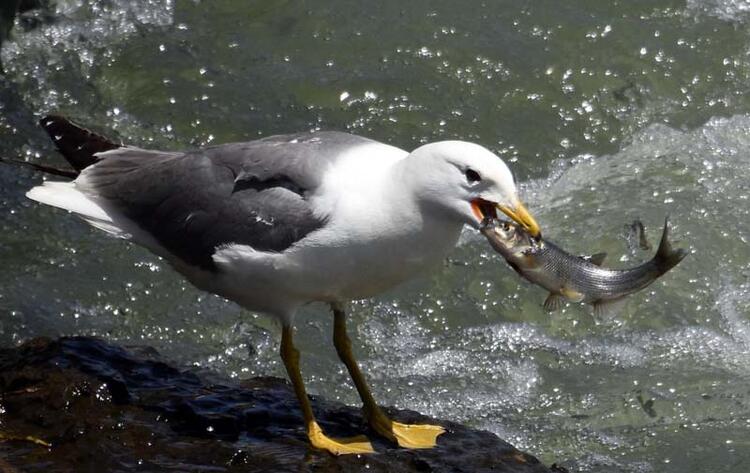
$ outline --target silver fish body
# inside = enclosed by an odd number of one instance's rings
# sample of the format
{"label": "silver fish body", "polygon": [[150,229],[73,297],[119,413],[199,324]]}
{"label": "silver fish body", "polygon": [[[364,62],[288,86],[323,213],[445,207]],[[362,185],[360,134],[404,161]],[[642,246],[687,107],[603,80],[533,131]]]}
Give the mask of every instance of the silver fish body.
{"label": "silver fish body", "polygon": [[481,230],[496,251],[500,253],[513,269],[526,279],[549,290],[550,294],[544,305],[549,310],[554,310],[560,307],[565,299],[575,302],[586,302],[594,304],[596,312],[602,312],[608,304],[643,289],[676,265],[688,254],[684,249],[673,250],[668,238],[668,223],[666,219],[660,245],[653,259],[636,267],[622,270],[600,267],[604,254],[595,255],[589,258],[573,255],[566,252],[552,242],[541,239],[537,241],[514,223],[495,220],[487,220]]}

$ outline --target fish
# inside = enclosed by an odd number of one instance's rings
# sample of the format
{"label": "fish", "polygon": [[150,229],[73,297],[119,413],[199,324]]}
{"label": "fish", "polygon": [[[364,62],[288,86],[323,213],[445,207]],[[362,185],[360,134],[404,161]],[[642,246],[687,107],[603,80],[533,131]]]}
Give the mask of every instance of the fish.
{"label": "fish", "polygon": [[627,269],[609,269],[602,266],[607,253],[600,253],[589,256],[579,256],[568,253],[549,240],[533,237],[515,223],[494,218],[486,218],[479,229],[492,246],[521,277],[546,289],[550,292],[543,305],[550,312],[560,309],[566,301],[592,303],[595,315],[604,315],[614,311],[615,304],[626,296],[642,290],[681,262],[688,253],[685,249],[673,249],[669,239],[669,223],[666,217],[660,244],[654,257],[641,265]]}

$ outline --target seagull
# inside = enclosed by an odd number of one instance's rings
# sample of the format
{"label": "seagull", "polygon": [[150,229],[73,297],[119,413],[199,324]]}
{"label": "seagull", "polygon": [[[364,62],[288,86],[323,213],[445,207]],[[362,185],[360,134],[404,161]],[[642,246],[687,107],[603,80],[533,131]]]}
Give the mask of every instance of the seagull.
{"label": "seagull", "polygon": [[69,181],[46,181],[26,192],[30,199],[71,212],[102,231],[143,246],[165,260],[197,288],[230,299],[244,308],[277,318],[282,328],[280,354],[303,413],[307,436],[312,446],[336,455],[373,452],[372,444],[364,435],[340,440],[327,436],[316,422],[300,371],[299,354],[293,343],[295,313],[304,305],[318,301],[330,305],[334,317],[333,340],[337,354],[346,367],[362,401],[364,415],[375,432],[404,448],[433,448],[444,428],[436,425],[399,423],[389,418],[377,404],[354,357],[346,328],[346,302],[372,297],[440,263],[454,247],[464,226],[479,229],[483,219],[501,212],[538,238],[541,229],[519,198],[513,175],[502,159],[480,145],[462,141],[443,141],[423,145],[410,152],[356,135],[328,130],[272,136],[252,141],[224,144],[182,152],[147,150],[118,143],[86,129],[61,116],[48,116],[39,121],[73,169],[61,169],[31,164],[39,170],[73,179]]}

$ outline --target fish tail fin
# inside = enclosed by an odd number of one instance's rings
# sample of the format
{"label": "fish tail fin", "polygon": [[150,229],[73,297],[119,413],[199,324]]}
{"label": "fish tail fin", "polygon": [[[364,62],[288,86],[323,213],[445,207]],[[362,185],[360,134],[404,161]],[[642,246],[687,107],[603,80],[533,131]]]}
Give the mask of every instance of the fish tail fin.
{"label": "fish tail fin", "polygon": [[656,254],[653,261],[660,275],[664,274],[678,264],[688,253],[686,250],[681,248],[673,249],[669,239],[669,227],[668,216],[665,219],[663,234]]}

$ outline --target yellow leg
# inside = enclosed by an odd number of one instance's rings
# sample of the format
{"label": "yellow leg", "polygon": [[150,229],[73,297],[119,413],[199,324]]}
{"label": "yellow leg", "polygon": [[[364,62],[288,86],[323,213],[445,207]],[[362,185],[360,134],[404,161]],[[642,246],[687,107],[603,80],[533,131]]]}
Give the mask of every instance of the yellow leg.
{"label": "yellow leg", "polygon": [[281,356],[300,404],[307,429],[307,435],[313,447],[327,451],[335,455],[349,454],[370,453],[374,452],[371,444],[365,436],[360,436],[349,439],[333,439],[326,436],[315,420],[311,405],[305,390],[299,366],[299,353],[293,344],[293,327],[285,325],[282,329]]}
{"label": "yellow leg", "polygon": [[376,432],[405,448],[431,448],[435,446],[437,437],[446,431],[444,427],[426,424],[405,424],[394,421],[387,417],[376,403],[371,393],[364,377],[352,353],[350,340],[346,331],[345,312],[333,306],[334,318],[334,342],[338,355],[347,368],[359,394],[362,400],[365,414],[368,418],[370,424]]}

